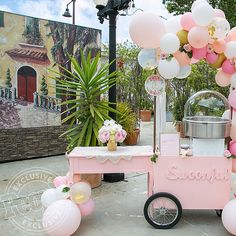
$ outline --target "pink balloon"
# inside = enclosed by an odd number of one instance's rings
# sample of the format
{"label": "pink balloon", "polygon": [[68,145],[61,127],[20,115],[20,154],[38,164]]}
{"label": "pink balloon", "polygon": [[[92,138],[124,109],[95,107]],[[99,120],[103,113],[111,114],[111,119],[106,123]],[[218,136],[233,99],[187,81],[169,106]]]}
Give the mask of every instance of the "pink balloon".
{"label": "pink balloon", "polygon": [[165,32],[165,28],[163,20],[156,14],[155,13],[145,12],[140,12],[134,16],[130,24],[129,31],[131,37],[134,43],[135,43],[142,48],[155,48],[159,47],[161,38],[164,34]]}
{"label": "pink balloon", "polygon": [[217,60],[218,59],[218,55],[216,53],[212,52],[213,53],[207,53],[206,57],[206,61],[210,64],[214,64]]}
{"label": "pink balloon", "polygon": [[236,235],[236,226],[235,222],[236,216],[236,199],[232,199],[234,200],[229,201],[225,206],[222,212],[222,220],[223,224],[227,231],[234,235]]}
{"label": "pink balloon", "polygon": [[222,69],[225,73],[230,74],[234,74],[236,71],[234,65],[233,66],[231,62],[229,61],[231,60],[225,60],[222,65]]}
{"label": "pink balloon", "polygon": [[80,224],[81,220],[81,214],[79,209],[77,205],[70,200],[58,200],[50,205],[46,210],[43,215],[43,217],[42,221],[44,229],[48,235],[53,236],[68,236],[73,234],[78,228]]}
{"label": "pink balloon", "polygon": [[215,17],[226,18],[225,15],[225,13],[220,9],[214,9],[214,15]]}
{"label": "pink balloon", "polygon": [[173,54],[175,58],[176,58],[179,63],[180,66],[183,66],[190,65],[191,61],[191,60],[188,55],[184,52],[177,51],[177,52]]}
{"label": "pink balloon", "polygon": [[230,141],[229,148],[230,153],[234,155],[236,155],[236,141]]}
{"label": "pink balloon", "polygon": [[216,83],[221,87],[226,87],[226,86],[230,85],[231,81],[231,76],[228,74],[227,74],[221,70],[219,70],[216,75],[215,78]]}
{"label": "pink balloon", "polygon": [[191,60],[190,64],[195,64],[199,62],[199,60],[192,57]]}
{"label": "pink balloon", "polygon": [[192,17],[192,13],[190,12],[188,12],[183,15],[182,16],[180,19],[180,23],[184,30],[188,31],[195,26],[196,26],[196,24],[193,19]]}
{"label": "pink balloon", "polygon": [[206,27],[195,26],[189,31],[188,36],[188,40],[191,46],[195,48],[201,48],[205,47],[210,39],[210,37],[208,31]]}
{"label": "pink balloon", "polygon": [[235,110],[236,106],[236,90],[231,90],[231,91],[229,95],[228,99],[230,106],[234,108]]}
{"label": "pink balloon", "polygon": [[235,27],[231,29],[227,36],[225,41],[227,42],[232,41],[236,41],[236,27]]}
{"label": "pink balloon", "polygon": [[80,210],[81,214],[81,216],[87,216],[91,214],[95,209],[95,202],[90,198],[86,203],[82,204],[77,204]]}
{"label": "pink balloon", "polygon": [[215,52],[220,54],[224,52],[226,48],[226,44],[225,40],[215,40],[213,43],[213,48]]}
{"label": "pink balloon", "polygon": [[67,183],[67,177],[65,176],[60,176],[56,177],[53,181],[53,183],[56,188],[62,185],[66,185]]}
{"label": "pink balloon", "polygon": [[200,60],[206,57],[207,52],[207,48],[206,46],[202,48],[192,48],[193,58],[199,60]]}

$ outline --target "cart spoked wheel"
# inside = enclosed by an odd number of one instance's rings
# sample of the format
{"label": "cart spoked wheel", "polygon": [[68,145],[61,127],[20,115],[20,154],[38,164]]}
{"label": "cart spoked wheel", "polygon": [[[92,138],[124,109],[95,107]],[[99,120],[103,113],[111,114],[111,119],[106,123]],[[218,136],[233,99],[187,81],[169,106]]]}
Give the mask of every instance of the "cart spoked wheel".
{"label": "cart spoked wheel", "polygon": [[179,201],[174,195],[164,192],[159,192],[149,197],[144,206],[144,214],[145,218],[149,224],[156,228],[161,229],[169,229],[176,225],[180,219],[182,215],[182,207]]}
{"label": "cart spoked wheel", "polygon": [[218,217],[221,217],[222,215],[222,210],[215,210]]}

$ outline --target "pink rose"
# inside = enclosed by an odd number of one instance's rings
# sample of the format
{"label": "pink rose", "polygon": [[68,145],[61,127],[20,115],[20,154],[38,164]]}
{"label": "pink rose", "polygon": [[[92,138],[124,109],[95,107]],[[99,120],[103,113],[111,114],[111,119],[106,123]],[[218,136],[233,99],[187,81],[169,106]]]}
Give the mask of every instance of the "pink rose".
{"label": "pink rose", "polygon": [[115,134],[115,138],[116,142],[123,142],[126,137],[127,134],[125,130],[122,129],[122,130],[118,132]]}
{"label": "pink rose", "polygon": [[99,139],[102,143],[106,143],[109,139],[110,137],[110,133],[107,131],[102,131],[104,132],[99,132],[98,139],[99,137]]}

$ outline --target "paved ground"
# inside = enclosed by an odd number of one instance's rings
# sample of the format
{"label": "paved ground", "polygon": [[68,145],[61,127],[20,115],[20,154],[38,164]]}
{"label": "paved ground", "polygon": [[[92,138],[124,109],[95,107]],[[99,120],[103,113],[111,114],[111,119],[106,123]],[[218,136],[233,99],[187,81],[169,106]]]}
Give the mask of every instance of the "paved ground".
{"label": "paved ground", "polygon": [[[92,194],[96,204],[96,211],[90,216],[83,218],[80,226],[78,230],[74,235],[87,236],[141,236],[160,235],[167,236],[172,235],[181,236],[185,235],[190,236],[225,236],[229,235],[224,228],[220,218],[216,216],[215,211],[184,211],[183,216],[179,223],[173,228],[169,230],[158,230],[151,227],[145,220],[143,216],[143,207],[146,200],[146,174],[140,173],[133,173],[126,176],[126,180],[118,183],[103,183],[101,187],[94,189]],[[65,155],[31,160],[0,164],[0,236],[18,236],[35,235],[44,236],[41,226],[42,208],[40,204],[40,196],[43,190],[50,187],[54,175],[65,175],[68,170],[68,163],[64,156]],[[152,144],[152,123],[143,123],[141,126],[141,134],[140,145]],[[236,177],[233,175],[233,187],[232,192],[236,192]],[[171,124],[168,124],[168,130],[172,130]]]}

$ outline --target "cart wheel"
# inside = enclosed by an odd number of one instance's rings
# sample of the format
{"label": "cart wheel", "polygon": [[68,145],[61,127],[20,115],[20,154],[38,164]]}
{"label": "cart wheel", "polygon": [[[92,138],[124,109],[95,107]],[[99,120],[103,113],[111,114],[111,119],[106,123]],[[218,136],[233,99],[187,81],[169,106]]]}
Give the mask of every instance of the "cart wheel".
{"label": "cart wheel", "polygon": [[182,215],[182,207],[179,201],[174,195],[165,192],[161,192],[155,194],[150,197],[149,197],[144,206],[144,214],[145,218],[149,224],[156,228],[161,229],[169,229],[176,225],[180,219]]}
{"label": "cart wheel", "polygon": [[222,215],[222,210],[215,210],[218,217],[221,217]]}

